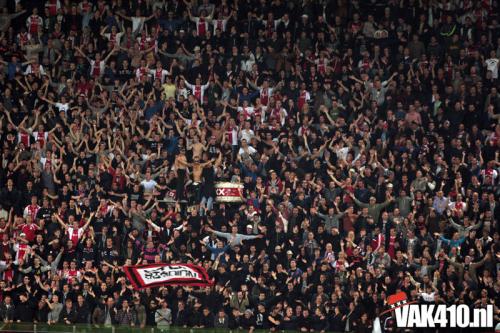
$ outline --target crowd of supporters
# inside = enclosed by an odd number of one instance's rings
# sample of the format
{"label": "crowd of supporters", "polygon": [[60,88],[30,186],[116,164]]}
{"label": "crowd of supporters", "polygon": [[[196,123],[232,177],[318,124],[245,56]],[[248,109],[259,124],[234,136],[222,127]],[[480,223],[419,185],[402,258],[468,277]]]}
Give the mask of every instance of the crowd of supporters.
{"label": "crowd of supporters", "polygon": [[[499,186],[500,109],[499,74],[500,41],[499,2],[494,0],[69,0],[0,0],[0,146],[0,318],[4,323],[29,322],[68,325],[77,324],[209,328],[231,328],[325,332],[371,332],[374,319],[387,308],[386,297],[403,290],[410,300],[440,304],[465,304],[475,309],[495,304],[495,323],[499,321],[498,296],[500,291]],[[205,267],[216,284],[209,288],[168,287],[134,290],[123,274],[122,266],[157,262],[192,263]],[[242,203],[220,203],[214,188],[219,181],[244,184]],[[382,321],[386,331],[397,331],[388,319]]]}

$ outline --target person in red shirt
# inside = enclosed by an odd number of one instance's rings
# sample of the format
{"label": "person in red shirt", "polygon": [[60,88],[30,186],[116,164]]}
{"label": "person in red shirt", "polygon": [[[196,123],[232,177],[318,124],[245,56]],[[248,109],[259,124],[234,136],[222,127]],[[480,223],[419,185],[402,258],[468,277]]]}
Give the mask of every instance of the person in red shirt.
{"label": "person in red shirt", "polygon": [[22,225],[21,225],[20,229],[23,235],[24,233],[25,235],[25,239],[30,243],[32,243],[35,239],[37,230],[38,231],[42,229],[34,223],[32,218],[31,215],[29,215],[25,217],[26,223]]}
{"label": "person in red shirt", "polygon": [[0,261],[6,261],[12,250],[12,245],[10,241],[9,236],[6,232],[2,236],[2,241],[0,244]]}
{"label": "person in red shirt", "polygon": [[391,259],[395,259],[397,247],[397,235],[396,230],[395,228],[391,228],[389,237],[386,248],[387,252],[391,258]]}
{"label": "person in red shirt", "polygon": [[385,244],[385,239],[384,235],[380,232],[380,227],[377,226],[374,230],[374,235],[371,242],[371,246],[374,250],[375,253],[379,248]]}
{"label": "person in red shirt", "polygon": [[109,166],[108,169],[109,174],[111,174],[113,180],[112,181],[112,185],[116,185],[119,191],[122,192],[125,190],[126,182],[126,178],[122,171],[122,167],[116,167],[116,169],[115,169],[111,166]]}

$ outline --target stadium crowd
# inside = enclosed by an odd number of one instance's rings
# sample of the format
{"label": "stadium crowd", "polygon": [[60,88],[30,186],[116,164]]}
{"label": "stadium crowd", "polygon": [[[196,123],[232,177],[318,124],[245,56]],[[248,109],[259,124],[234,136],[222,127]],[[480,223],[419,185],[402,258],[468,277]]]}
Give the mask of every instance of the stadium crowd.
{"label": "stadium crowd", "polygon": [[[386,297],[403,290],[411,300],[441,304],[466,304],[475,309],[494,303],[497,323],[500,286],[499,194],[500,98],[498,72],[500,52],[499,3],[495,0],[258,0],[34,0],[0,1],[0,127],[1,157],[0,186],[0,319],[5,323],[19,322],[170,327],[267,329],[309,332],[371,332],[374,319],[387,308]],[[171,287],[134,290],[119,267],[154,262],[193,263],[205,267],[216,283],[212,288]],[[215,184],[221,181],[244,184],[242,203],[222,203],[216,200]],[[390,319],[382,323],[393,332]]]}

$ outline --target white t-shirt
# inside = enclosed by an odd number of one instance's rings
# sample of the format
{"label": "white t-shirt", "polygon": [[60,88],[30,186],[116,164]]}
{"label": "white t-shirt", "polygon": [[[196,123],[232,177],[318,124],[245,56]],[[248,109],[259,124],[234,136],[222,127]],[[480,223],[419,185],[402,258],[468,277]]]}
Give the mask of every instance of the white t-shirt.
{"label": "white t-shirt", "polygon": [[241,136],[240,140],[246,140],[248,142],[255,136],[254,131],[250,129],[243,129],[240,134]]}
{"label": "white t-shirt", "polygon": [[238,154],[241,155],[242,155],[248,152],[251,155],[255,154],[257,151],[251,146],[247,146],[247,151],[246,151],[242,148],[240,148]]}
{"label": "white t-shirt", "polygon": [[145,20],[145,18],[143,17],[131,17],[132,23],[132,29],[133,33],[137,33],[142,31]]}
{"label": "white t-shirt", "polygon": [[492,72],[492,78],[497,80],[498,76],[499,58],[490,58],[485,61],[487,67],[487,71],[488,70]]}
{"label": "white t-shirt", "polygon": [[155,180],[151,179],[152,180],[145,180],[141,181],[141,184],[144,188],[145,192],[152,192],[154,188],[157,183]]}
{"label": "white t-shirt", "polygon": [[426,293],[423,292],[422,291],[421,296],[425,302],[432,302],[434,301],[434,297],[435,293]]}
{"label": "white t-shirt", "polygon": [[69,103],[55,103],[56,108],[58,108],[59,112],[64,111],[66,114],[69,109]]}

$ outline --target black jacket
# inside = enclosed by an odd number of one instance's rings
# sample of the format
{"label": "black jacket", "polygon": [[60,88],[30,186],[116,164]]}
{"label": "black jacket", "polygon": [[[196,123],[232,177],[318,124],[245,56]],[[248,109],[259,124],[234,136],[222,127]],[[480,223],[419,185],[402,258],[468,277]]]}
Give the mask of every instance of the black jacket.
{"label": "black jacket", "polygon": [[116,317],[117,311],[115,307],[114,307],[108,311],[104,306],[103,307],[99,306],[94,309],[94,311],[92,317],[92,323],[95,324],[104,324],[106,319],[107,313],[108,312],[109,312],[110,317],[113,325],[117,324]]}
{"label": "black jacket", "polygon": [[0,306],[0,319],[1,321],[8,320],[14,320],[15,312],[15,307],[12,303],[8,308],[5,303],[2,303]]}
{"label": "black jacket", "polygon": [[34,305],[33,301],[30,299],[25,302],[19,302],[16,307],[15,310],[14,320],[18,320],[22,322],[33,322],[34,312]]}
{"label": "black jacket", "polygon": [[59,322],[62,323],[66,323],[66,320],[73,324],[74,323],[76,323],[77,317],[77,313],[74,306],[69,311],[65,305],[63,308],[63,309],[60,314],[59,318]]}
{"label": "black jacket", "polygon": [[90,321],[90,311],[89,307],[85,301],[81,307],[78,303],[75,308],[76,312],[76,323],[80,324],[89,323]]}
{"label": "black jacket", "polygon": [[188,325],[190,318],[190,314],[185,310],[180,310],[182,311],[178,311],[174,322],[176,326],[183,326]]}

